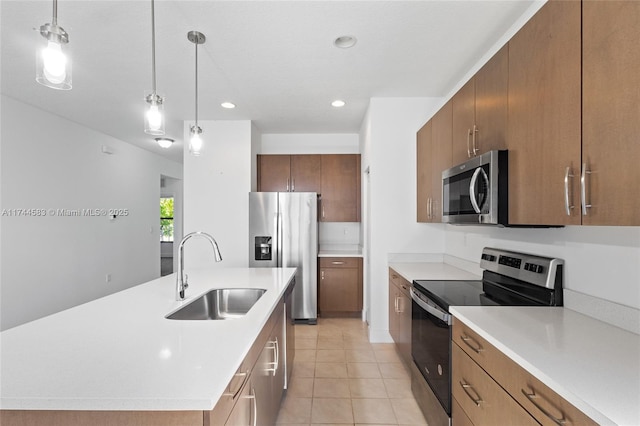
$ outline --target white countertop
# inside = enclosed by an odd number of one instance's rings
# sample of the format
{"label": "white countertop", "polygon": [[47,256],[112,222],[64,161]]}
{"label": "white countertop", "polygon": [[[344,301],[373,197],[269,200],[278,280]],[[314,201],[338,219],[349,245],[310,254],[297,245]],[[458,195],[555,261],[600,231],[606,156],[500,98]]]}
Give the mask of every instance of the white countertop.
{"label": "white countertop", "polygon": [[363,257],[362,250],[360,249],[321,249],[318,253],[318,257]]}
{"label": "white countertop", "polygon": [[449,308],[452,313],[480,335],[576,407],[600,424],[640,425],[640,336],[568,309],[560,307],[502,307],[463,306]]}
{"label": "white countertop", "polygon": [[422,279],[435,280],[481,280],[482,277],[448,264],[444,263],[412,262],[390,262],[389,267],[393,269],[409,282]]}
{"label": "white countertop", "polygon": [[[175,275],[170,275],[5,331],[1,333],[0,409],[98,410],[210,410],[215,405],[283,294],[295,272],[295,268],[246,268],[228,269],[220,268],[207,270],[189,270],[188,299],[183,302],[175,301]],[[166,315],[210,288],[265,288],[266,292],[244,317],[219,321],[182,321],[164,319]]]}

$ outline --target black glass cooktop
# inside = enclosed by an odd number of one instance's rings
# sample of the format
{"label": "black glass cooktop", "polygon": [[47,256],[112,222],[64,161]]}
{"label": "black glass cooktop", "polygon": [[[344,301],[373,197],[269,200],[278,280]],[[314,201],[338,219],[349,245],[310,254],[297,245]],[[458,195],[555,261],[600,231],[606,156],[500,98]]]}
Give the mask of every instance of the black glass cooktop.
{"label": "black glass cooktop", "polygon": [[448,311],[449,306],[469,306],[492,305],[497,305],[499,304],[487,297],[484,293],[482,281],[462,281],[414,280],[414,287],[443,308]]}

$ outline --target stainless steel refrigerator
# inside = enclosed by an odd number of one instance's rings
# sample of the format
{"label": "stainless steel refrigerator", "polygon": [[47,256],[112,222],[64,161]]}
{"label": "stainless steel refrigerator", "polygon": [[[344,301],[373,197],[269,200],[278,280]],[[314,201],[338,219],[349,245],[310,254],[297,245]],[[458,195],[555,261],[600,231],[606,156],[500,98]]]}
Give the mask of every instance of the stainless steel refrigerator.
{"label": "stainless steel refrigerator", "polygon": [[250,192],[249,197],[249,267],[296,267],[296,284],[293,294],[293,317],[295,321],[315,324],[317,320],[317,265],[318,243],[317,194],[308,192]]}

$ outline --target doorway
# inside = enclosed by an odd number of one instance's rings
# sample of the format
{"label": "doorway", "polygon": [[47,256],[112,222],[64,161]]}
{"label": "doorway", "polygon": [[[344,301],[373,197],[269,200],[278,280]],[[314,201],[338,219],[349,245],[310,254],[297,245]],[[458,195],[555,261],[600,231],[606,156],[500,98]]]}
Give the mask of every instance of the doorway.
{"label": "doorway", "polygon": [[175,252],[182,237],[182,180],[173,178],[166,176],[161,176],[160,183],[160,234],[160,276],[168,275],[173,273],[176,267],[177,259]]}

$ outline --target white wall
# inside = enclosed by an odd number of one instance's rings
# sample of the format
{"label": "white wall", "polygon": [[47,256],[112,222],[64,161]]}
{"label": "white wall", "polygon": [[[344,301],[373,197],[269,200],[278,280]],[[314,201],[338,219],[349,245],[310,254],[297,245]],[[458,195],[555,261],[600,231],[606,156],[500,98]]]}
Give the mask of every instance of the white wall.
{"label": "white wall", "polygon": [[590,227],[570,226],[565,228],[545,229],[518,229],[483,227],[463,227],[447,226],[446,239],[446,253],[475,262],[479,261],[482,247],[489,246],[561,258],[566,262],[564,288],[614,302],[623,305],[640,309],[640,227]]}
{"label": "white wall", "polygon": [[[2,95],[1,123],[2,157],[1,177],[2,209],[7,209],[2,217],[1,328],[6,329],[156,278],[160,276],[159,214],[160,174],[181,178],[182,165]],[[128,209],[129,213],[112,220],[106,216],[55,216],[49,209]],[[46,216],[10,216],[10,209],[45,209]],[[103,144],[113,151],[112,155],[101,153]],[[111,274],[111,282],[106,282],[106,274]]]}
{"label": "white wall", "polygon": [[[182,179],[177,179],[169,177],[163,177],[163,179],[165,186],[161,188],[161,197],[174,197],[174,244],[167,245],[172,251],[171,256],[167,257],[173,257],[173,270],[176,271],[178,259],[177,255],[178,245],[182,238],[183,234],[183,200],[184,196],[183,183]],[[165,244],[161,244],[161,250]]]}
{"label": "white wall", "polygon": [[263,134],[260,154],[356,154],[360,153],[359,134]]}
{"label": "white wall", "polygon": [[436,106],[441,102],[441,98],[372,98],[359,136],[362,142],[362,171],[369,169],[369,176],[363,192],[365,211],[365,251],[367,258],[365,285],[365,302],[370,330],[369,337],[372,342],[390,341],[388,330],[388,258],[399,253],[443,252],[444,248],[444,225],[421,224],[416,222],[416,132],[435,111]]}
{"label": "white wall", "polygon": [[201,230],[212,235],[218,243],[223,259],[221,263],[215,263],[211,247],[205,239],[194,239],[187,242],[184,248],[185,258],[185,272],[191,267],[246,267],[248,263],[248,195],[252,186],[252,124],[247,120],[236,121],[202,121],[198,123],[203,130],[202,136],[204,144],[201,156],[195,157],[188,153],[189,123],[185,123],[184,180],[184,234]]}

